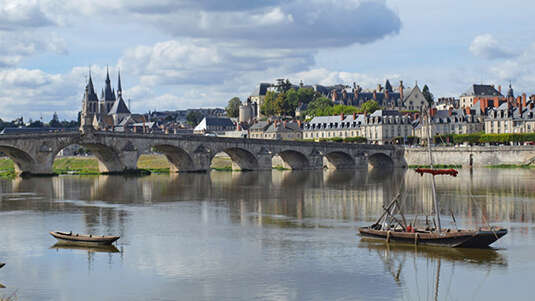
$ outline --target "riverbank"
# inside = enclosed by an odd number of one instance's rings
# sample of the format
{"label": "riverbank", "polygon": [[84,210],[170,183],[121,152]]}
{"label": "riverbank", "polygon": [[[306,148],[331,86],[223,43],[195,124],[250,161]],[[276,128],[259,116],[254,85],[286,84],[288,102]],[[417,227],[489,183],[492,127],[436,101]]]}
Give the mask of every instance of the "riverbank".
{"label": "riverbank", "polygon": [[[60,157],[55,160],[53,166],[53,172],[57,174],[88,175],[95,175],[100,174],[98,167],[98,160],[92,156],[85,157],[81,156],[74,157]],[[153,173],[169,173],[170,169],[168,160],[164,155],[156,154],[145,154],[140,156],[137,166],[140,170],[144,170]],[[15,177],[16,175],[14,163],[10,158],[5,157],[0,159],[0,177],[5,178]],[[216,156],[212,161],[211,167],[213,170],[224,171],[232,171],[232,161],[230,157],[226,156]]]}

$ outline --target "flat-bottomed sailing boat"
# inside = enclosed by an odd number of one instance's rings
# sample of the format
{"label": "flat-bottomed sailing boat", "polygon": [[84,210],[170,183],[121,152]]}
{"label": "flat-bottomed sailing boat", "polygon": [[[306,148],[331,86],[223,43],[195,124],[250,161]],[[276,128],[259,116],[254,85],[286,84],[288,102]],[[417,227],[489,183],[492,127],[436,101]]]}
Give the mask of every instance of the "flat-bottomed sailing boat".
{"label": "flat-bottomed sailing boat", "polygon": [[[432,189],[433,205],[435,213],[435,226],[422,229],[407,224],[403,215],[401,220],[394,217],[393,212],[394,208],[400,208],[399,203],[400,193],[392,200],[388,206],[383,207],[385,212],[375,223],[367,227],[360,227],[359,231],[362,236],[384,239],[388,242],[393,241],[415,244],[422,244],[449,247],[480,248],[485,248],[508,233],[507,229],[495,227],[480,228],[471,230],[451,229],[442,228],[439,214],[435,183],[435,175],[448,175],[456,176],[457,172],[453,170],[442,170],[433,168],[433,160],[431,152],[431,145],[430,116],[428,111],[427,118],[428,130],[427,141],[430,165],[430,169],[420,169],[416,171],[419,173],[429,173],[432,177]],[[387,217],[396,222],[394,223],[386,223]]]}

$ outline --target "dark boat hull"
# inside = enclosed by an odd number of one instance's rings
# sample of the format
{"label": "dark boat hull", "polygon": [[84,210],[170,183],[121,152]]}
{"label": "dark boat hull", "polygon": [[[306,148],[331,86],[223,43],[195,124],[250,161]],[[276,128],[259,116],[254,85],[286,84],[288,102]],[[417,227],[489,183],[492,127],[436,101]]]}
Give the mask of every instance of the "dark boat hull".
{"label": "dark boat hull", "polygon": [[507,233],[507,229],[482,230],[445,231],[441,233],[422,231],[411,232],[395,231],[377,230],[370,227],[362,227],[358,229],[362,236],[371,237],[388,241],[415,244],[422,244],[436,246],[442,246],[456,248],[486,248]]}
{"label": "dark boat hull", "polygon": [[118,236],[103,236],[81,235],[62,232],[50,232],[51,235],[58,240],[59,243],[83,246],[110,245],[121,237]]}

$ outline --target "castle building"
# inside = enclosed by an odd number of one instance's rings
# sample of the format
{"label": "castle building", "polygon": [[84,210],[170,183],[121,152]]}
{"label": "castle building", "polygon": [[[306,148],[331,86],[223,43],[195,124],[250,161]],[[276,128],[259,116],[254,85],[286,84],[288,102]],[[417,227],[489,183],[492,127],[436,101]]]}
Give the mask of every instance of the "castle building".
{"label": "castle building", "polygon": [[118,78],[117,97],[114,89],[112,89],[108,69],[107,71],[105,83],[105,87],[102,91],[100,101],[95,91],[91,75],[89,73],[89,79],[85,89],[82,105],[81,122],[80,128],[82,132],[85,132],[95,130],[110,130],[114,131],[116,127],[120,125],[122,121],[130,117],[131,114],[122,96],[122,91],[120,73],[118,73]]}

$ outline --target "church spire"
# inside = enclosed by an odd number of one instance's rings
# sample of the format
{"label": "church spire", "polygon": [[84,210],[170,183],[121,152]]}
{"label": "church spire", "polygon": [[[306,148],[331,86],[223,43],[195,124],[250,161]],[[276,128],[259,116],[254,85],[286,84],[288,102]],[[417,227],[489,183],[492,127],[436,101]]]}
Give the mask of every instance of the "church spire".
{"label": "church spire", "polygon": [[118,97],[122,96],[121,78],[120,77],[120,68],[118,71],[118,86],[117,93]]}
{"label": "church spire", "polygon": [[109,77],[109,71],[107,66],[107,71],[105,83],[104,96],[104,101],[114,101],[115,99],[115,97],[112,91],[110,78]]}

